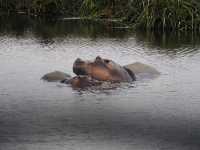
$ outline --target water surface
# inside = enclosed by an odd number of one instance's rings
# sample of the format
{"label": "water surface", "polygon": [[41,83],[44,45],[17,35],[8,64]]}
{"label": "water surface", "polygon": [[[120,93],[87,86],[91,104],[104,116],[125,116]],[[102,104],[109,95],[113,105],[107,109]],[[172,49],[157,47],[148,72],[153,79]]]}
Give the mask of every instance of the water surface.
{"label": "water surface", "polygon": [[[36,20],[28,18],[24,16],[0,17],[0,112],[0,149],[5,150],[32,150],[41,149],[64,150],[69,149],[104,150],[122,150],[198,150],[200,147],[200,108],[200,82],[199,78],[200,74],[200,42],[199,38],[191,33],[185,34],[165,34],[161,35],[158,33],[136,33],[125,28],[121,28],[122,24],[114,24],[110,22],[70,20],[49,21],[47,20]],[[70,86],[57,83],[50,83],[44,82],[40,79],[45,73],[57,70],[63,71],[73,75],[72,69],[72,65],[77,56],[86,59],[94,59],[97,55],[112,59],[122,65],[128,64],[137,61],[153,66],[162,73],[159,78],[153,79],[143,79],[127,85],[120,85],[117,89],[105,90],[87,90],[83,91],[73,90]]]}

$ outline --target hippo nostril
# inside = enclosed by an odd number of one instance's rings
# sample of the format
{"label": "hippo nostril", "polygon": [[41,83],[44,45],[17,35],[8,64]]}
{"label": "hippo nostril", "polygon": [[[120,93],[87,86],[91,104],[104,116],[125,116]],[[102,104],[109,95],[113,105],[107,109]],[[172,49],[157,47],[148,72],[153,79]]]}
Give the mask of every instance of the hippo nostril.
{"label": "hippo nostril", "polygon": [[97,56],[95,60],[96,63],[103,63],[104,62],[102,58],[99,56]]}

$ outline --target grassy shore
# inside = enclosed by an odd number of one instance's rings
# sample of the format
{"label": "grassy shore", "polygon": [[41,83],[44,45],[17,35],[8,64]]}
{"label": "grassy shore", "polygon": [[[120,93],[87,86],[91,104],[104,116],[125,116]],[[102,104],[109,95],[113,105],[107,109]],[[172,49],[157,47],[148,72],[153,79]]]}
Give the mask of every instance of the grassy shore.
{"label": "grassy shore", "polygon": [[122,0],[60,0],[0,0],[0,8],[1,12],[5,12],[10,13],[14,12],[21,13],[25,13],[29,15],[33,15],[38,16],[45,15],[58,16],[56,15],[75,16],[89,17],[95,19],[99,18],[103,18],[116,19],[121,20],[129,25],[138,29],[147,30],[158,30],[165,31],[169,30],[184,31],[189,31],[200,32],[200,1],[196,0]]}

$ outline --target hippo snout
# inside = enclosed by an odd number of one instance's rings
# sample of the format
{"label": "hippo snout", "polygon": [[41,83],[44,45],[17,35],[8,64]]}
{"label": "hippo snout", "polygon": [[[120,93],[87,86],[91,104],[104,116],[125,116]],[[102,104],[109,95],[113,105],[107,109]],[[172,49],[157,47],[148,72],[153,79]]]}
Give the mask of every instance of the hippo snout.
{"label": "hippo snout", "polygon": [[74,63],[74,65],[78,65],[84,63],[84,61],[79,58],[77,58]]}
{"label": "hippo snout", "polygon": [[77,58],[74,63],[73,66],[73,72],[77,75],[87,75],[86,71],[84,70],[86,69],[85,66],[85,62],[79,58]]}

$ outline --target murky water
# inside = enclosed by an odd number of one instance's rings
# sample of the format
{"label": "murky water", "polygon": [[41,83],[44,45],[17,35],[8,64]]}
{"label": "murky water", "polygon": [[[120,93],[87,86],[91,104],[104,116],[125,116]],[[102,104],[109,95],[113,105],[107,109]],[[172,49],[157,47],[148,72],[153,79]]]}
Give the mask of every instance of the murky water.
{"label": "murky water", "polygon": [[[123,29],[120,24],[113,24],[109,22],[97,22],[74,20],[69,20],[50,22],[42,20],[38,21],[24,17],[12,17],[10,18],[2,17],[0,22],[0,126],[0,149],[5,150],[67,150],[65,149],[106,150],[175,150],[198,150],[200,147],[200,73],[200,41],[197,36],[188,33],[188,35],[175,35],[169,34],[163,35],[146,33],[146,34],[132,32],[127,29]],[[121,85],[118,89],[109,90],[77,91],[66,85],[58,83],[50,83],[44,82],[40,79],[45,73],[57,70],[63,71],[73,75],[72,70],[73,61],[78,57],[85,59],[93,59],[98,55],[112,59],[120,64],[124,65],[138,61],[153,66],[161,72],[161,77],[154,79],[146,79],[140,80],[130,85]]]}

